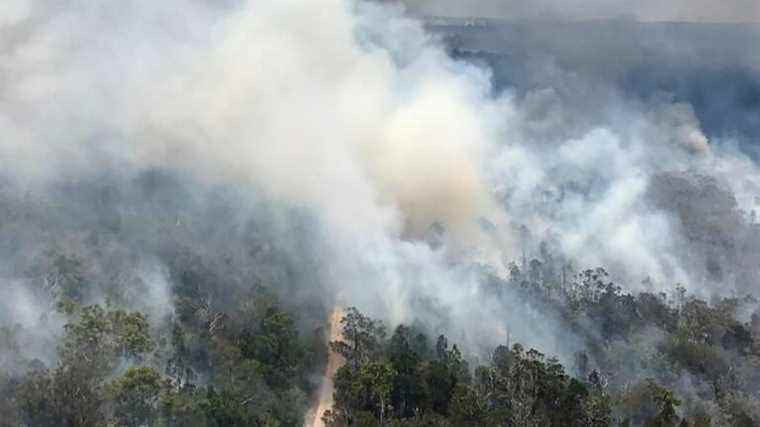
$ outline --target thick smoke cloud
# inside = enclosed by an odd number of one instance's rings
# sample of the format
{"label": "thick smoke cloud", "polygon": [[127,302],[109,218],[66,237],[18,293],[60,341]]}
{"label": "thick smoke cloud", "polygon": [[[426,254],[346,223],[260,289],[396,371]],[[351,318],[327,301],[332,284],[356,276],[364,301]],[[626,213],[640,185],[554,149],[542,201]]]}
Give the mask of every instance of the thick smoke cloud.
{"label": "thick smoke cloud", "polygon": [[[0,105],[0,157],[8,168],[2,173],[12,193],[46,195],[73,211],[56,226],[66,228],[71,218],[99,220],[99,214],[86,215],[96,197],[67,198],[56,190],[70,182],[114,182],[126,204],[148,203],[143,212],[157,214],[145,192],[125,185],[150,170],[168,171],[183,182],[161,200],[185,210],[201,231],[151,244],[151,230],[134,224],[133,242],[116,244],[149,254],[123,266],[161,301],[171,278],[160,255],[173,243],[223,252],[241,269],[248,258],[231,249],[241,248],[252,217],[264,222],[266,241],[276,242],[280,262],[316,266],[309,274],[296,268],[297,296],[321,298],[325,304],[350,304],[393,322],[419,320],[476,348],[505,340],[505,327],[514,338],[568,356],[580,345],[548,315],[508,294],[509,307],[486,296],[470,262],[485,264],[497,274],[506,275],[505,261],[536,255],[540,242],[551,242],[555,254],[585,268],[604,264],[631,288],[639,289],[642,278],[663,288],[677,282],[709,294],[738,287],[718,276],[704,279],[705,262],[721,245],[693,250],[690,228],[704,224],[678,215],[699,212],[690,199],[675,207],[669,204],[692,180],[667,179],[684,171],[714,176],[713,196],[733,192],[738,205],[727,210],[731,216],[754,207],[758,176],[754,162],[739,152],[712,146],[691,104],[666,98],[630,100],[612,85],[596,84],[549,61],[534,63],[533,85],[498,85],[501,70],[450,58],[441,40],[395,6],[345,1],[210,2],[197,0],[147,1],[99,4],[78,0],[47,4],[15,0],[0,7]],[[208,199],[222,188],[235,188],[233,200],[213,209]],[[706,222],[716,234],[731,241],[747,223],[727,231]],[[476,328],[483,335],[458,337],[456,331]],[[651,191],[655,178],[674,186],[661,185],[662,194]],[[207,266],[208,270],[224,276],[222,266]],[[753,257],[742,261],[752,274]],[[14,268],[8,268],[7,278],[14,281]],[[743,181],[732,180],[741,169]],[[432,233],[440,242],[428,244]]]}
{"label": "thick smoke cloud", "polygon": [[514,131],[514,167],[498,169],[513,175],[500,181],[511,206],[507,209],[515,218],[535,218],[550,234],[559,234],[559,243],[572,258],[596,262],[628,273],[627,286],[635,288],[646,272],[659,284],[655,290],[679,281],[697,293],[755,292],[751,277],[758,254],[750,242],[756,235],[750,219],[756,206],[756,118],[757,109],[752,100],[759,87],[754,50],[744,48],[757,42],[756,26],[642,23],[614,21],[594,23],[490,22],[484,27],[457,20],[429,22],[432,28],[446,35],[456,56],[491,66],[495,93],[508,93],[516,106],[515,121],[508,127]]}
{"label": "thick smoke cloud", "polygon": [[[211,175],[250,181],[274,196],[325,209],[325,215],[367,222],[366,227],[401,227],[397,213],[376,208],[378,204],[399,207],[413,230],[438,218],[463,229],[470,218],[489,214],[490,205],[478,164],[491,134],[482,116],[495,116],[494,107],[481,103],[488,84],[483,72],[445,60],[440,51],[428,49],[424,34],[410,22],[400,22],[398,31],[417,33],[406,54],[414,60],[400,69],[387,51],[357,44],[353,30],[370,33],[357,27],[347,4],[258,6],[242,5],[224,13],[200,4],[180,2],[173,7],[139,4],[116,9],[75,4],[68,11],[44,11],[47,17],[29,17],[6,31],[33,34],[6,48],[8,84],[4,86],[8,140],[4,155],[22,161],[25,175],[57,174],[70,161],[79,168],[117,153],[118,159],[146,164],[181,164]],[[36,159],[57,158],[57,167],[41,168]],[[340,200],[330,200],[329,188],[341,188]],[[182,10],[183,17],[161,24],[170,20],[170,9]],[[352,206],[337,209],[347,192]],[[18,154],[19,139],[29,141]],[[47,124],[41,128],[31,126],[32,122]]]}
{"label": "thick smoke cloud", "polygon": [[335,0],[317,3],[291,1],[265,5],[237,4],[222,6],[190,1],[159,4],[140,2],[109,7],[74,1],[57,8],[17,2],[15,18],[2,26],[8,40],[3,48],[2,131],[5,136],[0,151],[9,166],[5,174],[11,185],[38,193],[67,180],[128,176],[135,170],[157,168],[195,175],[201,186],[240,185],[280,205],[303,209],[316,218],[323,264],[315,284],[326,283],[322,297],[375,309],[376,314],[398,321],[409,318],[408,303],[413,298],[440,296],[445,306],[456,304],[469,293],[464,274],[450,268],[447,257],[418,240],[436,220],[446,225],[451,250],[468,254],[476,244],[492,254],[510,244],[507,233],[482,233],[479,218],[505,226],[506,217],[492,197],[482,168],[495,137],[503,105],[489,98],[488,73],[478,68],[450,60],[415,22],[402,18],[399,11]]}

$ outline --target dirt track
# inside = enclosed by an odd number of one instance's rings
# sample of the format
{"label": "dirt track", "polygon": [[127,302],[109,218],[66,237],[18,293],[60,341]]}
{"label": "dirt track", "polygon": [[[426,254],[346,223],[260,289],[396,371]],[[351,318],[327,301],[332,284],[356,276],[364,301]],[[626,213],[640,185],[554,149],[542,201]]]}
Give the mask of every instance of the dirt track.
{"label": "dirt track", "polygon": [[[342,356],[330,350],[325,371],[319,391],[317,400],[314,407],[309,411],[304,422],[304,427],[324,427],[325,425],[321,418],[325,411],[331,409],[333,402],[333,390],[334,390],[332,378],[337,371],[345,362]],[[341,338],[341,328],[340,321],[344,314],[342,308],[337,307],[332,310],[329,320],[329,341],[334,341]]]}

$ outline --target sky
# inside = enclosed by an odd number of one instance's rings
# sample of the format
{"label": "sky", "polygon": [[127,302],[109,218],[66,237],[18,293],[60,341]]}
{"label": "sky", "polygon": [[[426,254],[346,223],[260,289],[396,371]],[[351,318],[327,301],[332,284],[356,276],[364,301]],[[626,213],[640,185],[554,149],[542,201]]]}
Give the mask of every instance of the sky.
{"label": "sky", "polygon": [[760,22],[760,0],[644,0],[633,1],[617,0],[429,0],[404,0],[412,11],[428,14],[451,16],[483,16],[513,19],[536,18],[547,17],[580,20],[614,18],[624,16],[633,17],[641,21],[733,22]]}

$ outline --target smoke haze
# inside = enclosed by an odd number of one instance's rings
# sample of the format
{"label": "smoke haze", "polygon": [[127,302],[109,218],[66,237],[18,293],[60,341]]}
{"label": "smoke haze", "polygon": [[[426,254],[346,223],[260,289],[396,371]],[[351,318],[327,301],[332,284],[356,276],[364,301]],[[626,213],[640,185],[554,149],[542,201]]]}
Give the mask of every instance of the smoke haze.
{"label": "smoke haze", "polygon": [[[114,249],[143,254],[120,267],[155,295],[135,305],[159,301],[169,308],[170,267],[162,257],[172,242],[228,252],[235,266],[246,269],[245,237],[253,220],[286,264],[308,263],[314,270],[294,266],[293,296],[351,304],[393,323],[418,320],[478,349],[505,340],[504,326],[517,339],[561,355],[571,354],[581,344],[540,308],[507,295],[508,306],[485,296],[474,263],[506,277],[506,262],[538,255],[542,241],[554,254],[582,268],[604,265],[630,289],[668,289],[676,282],[705,295],[757,291],[752,279],[760,268],[760,253],[751,241],[758,233],[748,215],[756,207],[760,178],[754,159],[738,142],[758,138],[750,133],[712,142],[691,103],[662,93],[646,98],[633,96],[610,79],[600,80],[581,72],[594,61],[559,43],[556,55],[529,55],[523,69],[501,68],[486,40],[463,33],[454,59],[445,34],[430,32],[400,6],[339,0],[255,2],[186,0],[95,3],[83,0],[52,3],[14,0],[0,4],[0,150],[6,191],[17,205],[28,195],[39,231],[3,230],[14,238],[4,276],[11,316],[32,328],[44,308],[16,288],[23,253],[42,254],[45,226],[61,237],[64,230],[85,230],[111,213],[134,208],[151,218],[165,209],[187,213],[198,230],[163,242],[141,223],[113,238]],[[543,2],[540,7],[487,2],[461,9],[461,2],[409,3],[412,13],[531,18],[534,10],[573,19],[592,19],[631,14],[644,21],[757,21],[755,2],[737,0],[719,8],[644,3],[633,10],[619,1],[600,5]],[[157,170],[172,178],[157,202],[140,183]],[[86,192],[104,181],[118,188],[116,202]],[[516,41],[515,51],[534,52],[528,37]],[[86,253],[84,238],[74,232],[69,244]],[[456,336],[471,325],[477,325],[480,336]],[[38,200],[54,200],[51,218]],[[228,190],[225,203],[208,202]],[[157,317],[167,314],[152,304]]]}

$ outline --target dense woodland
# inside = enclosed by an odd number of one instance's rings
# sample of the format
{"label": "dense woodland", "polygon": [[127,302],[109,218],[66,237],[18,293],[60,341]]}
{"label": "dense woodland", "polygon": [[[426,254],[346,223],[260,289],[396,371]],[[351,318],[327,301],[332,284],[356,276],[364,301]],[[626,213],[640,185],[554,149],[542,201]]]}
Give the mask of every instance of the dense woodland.
{"label": "dense woodland", "polygon": [[[335,406],[323,417],[329,425],[506,425],[752,426],[760,424],[760,316],[755,313],[757,301],[750,297],[699,299],[678,286],[661,293],[627,293],[602,269],[578,270],[542,243],[535,255],[508,265],[508,276],[477,265],[482,291],[509,309],[519,304],[540,307],[542,315],[559,319],[569,336],[581,337],[584,350],[559,360],[524,343],[506,341],[485,355],[459,346],[440,332],[418,325],[387,325],[350,307],[342,321],[342,339],[328,344],[326,319],[330,307],[296,290],[308,279],[309,259],[294,261],[268,235],[271,223],[253,221],[236,238],[233,222],[204,225],[232,207],[216,188],[213,202],[168,204],[183,187],[169,176],[149,172],[117,187],[99,183],[78,183],[76,195],[101,201],[103,208],[86,213],[65,201],[72,194],[66,186],[48,194],[47,202],[3,193],[3,238],[17,243],[3,248],[20,288],[47,304],[32,314],[38,317],[35,329],[13,318],[6,294],[0,339],[0,423],[4,426],[194,426],[301,425],[308,409],[313,405],[329,350],[341,354],[347,362],[335,374]],[[146,252],[159,259],[166,268],[167,293],[164,312],[140,298],[151,286],[136,272]],[[155,215],[159,208],[171,220],[133,226],[130,218],[142,209]],[[40,334],[46,324],[54,332],[50,338]]]}
{"label": "dense woodland", "polygon": [[[151,170],[121,182],[109,177],[62,184],[43,193],[21,194],[11,185],[0,185],[0,225],[3,285],[0,289],[0,426],[201,425],[300,425],[312,399],[328,349],[322,329],[325,317],[321,302],[293,289],[306,280],[302,271],[310,264],[303,258],[296,264],[284,256],[284,246],[303,246],[308,233],[297,230],[289,234],[268,222],[263,212],[243,222],[230,217],[257,207],[240,205],[240,193],[216,187],[204,195],[190,195],[188,183],[171,174]],[[298,223],[298,215],[293,213],[288,224]],[[271,233],[277,233],[281,239],[271,240]]]}
{"label": "dense woodland", "polygon": [[[441,334],[435,340],[412,327],[400,325],[389,335],[382,323],[369,319],[352,308],[343,320],[344,340],[331,343],[331,348],[344,356],[347,362],[336,375],[336,408],[324,417],[330,425],[420,425],[589,426],[612,425],[663,426],[758,425],[758,377],[760,316],[753,315],[749,324],[736,319],[744,307],[755,307],[755,299],[724,298],[711,304],[687,295],[683,288],[676,288],[671,295],[644,293],[632,296],[607,280],[607,273],[602,269],[581,271],[566,287],[531,282],[514,264],[510,281],[492,280],[492,286],[518,286],[526,298],[540,299],[559,311],[571,329],[587,334],[588,351],[576,353],[573,363],[564,366],[555,358],[517,343],[497,347],[485,363],[470,364],[460,348]],[[533,265],[538,268],[540,261],[534,260]]]}
{"label": "dense woodland", "polygon": [[104,305],[81,305],[74,299],[62,299],[57,307],[67,320],[58,348],[58,361],[49,367],[37,360],[19,359],[18,335],[25,333],[21,328],[4,327],[0,330],[4,352],[5,364],[16,368],[0,373],[2,426],[88,426],[111,425],[138,426],[147,425],[206,426],[251,425],[297,425],[302,422],[313,389],[310,375],[319,369],[324,349],[320,336],[301,336],[296,330],[292,317],[281,309],[274,298],[254,291],[233,310],[226,312],[212,312],[195,295],[177,296],[176,314],[166,327],[157,331],[144,313],[127,311]]}
{"label": "dense woodland", "polygon": [[[541,19],[536,22],[429,18],[419,25],[403,17],[397,1],[295,1],[177,0],[126,2],[0,0],[0,347],[0,427],[139,427],[304,426],[314,419],[330,426],[633,426],[656,427],[760,426],[760,144],[759,28],[757,24],[639,23],[627,18],[563,23]],[[333,385],[332,407],[314,414],[326,385]],[[479,14],[470,2],[445,1],[467,14]],[[341,310],[338,334],[328,318]],[[707,15],[722,7],[693,4]]]}
{"label": "dense woodland", "polygon": [[[503,425],[507,426],[624,425],[664,426],[757,425],[760,317],[754,315],[750,324],[737,320],[738,311],[755,300],[722,299],[709,304],[677,289],[672,297],[650,294],[629,295],[607,280],[602,269],[581,272],[565,287],[554,288],[529,281],[514,265],[512,281],[491,281],[491,286],[518,286],[526,297],[549,300],[573,328],[584,329],[583,323],[600,325],[597,336],[589,336],[589,351],[578,353],[573,364],[564,367],[557,359],[517,343],[497,347],[485,363],[473,363],[465,351],[442,335],[434,337],[414,327],[398,325],[389,332],[384,324],[350,308],[341,322],[343,339],[329,345],[346,360],[335,376],[335,407],[323,416],[329,425]],[[38,360],[21,360],[17,342],[23,329],[2,327],[4,366],[1,379],[3,426],[190,425],[300,425],[315,391],[313,375],[321,370],[325,359],[324,335],[319,329],[300,335],[291,315],[281,309],[275,296],[257,288],[232,311],[210,312],[200,297],[179,286],[175,297],[176,311],[167,330],[155,330],[145,314],[102,305],[80,305],[76,298],[77,263],[60,255],[62,296],[55,309],[68,320],[58,347],[58,362],[48,367]]]}

